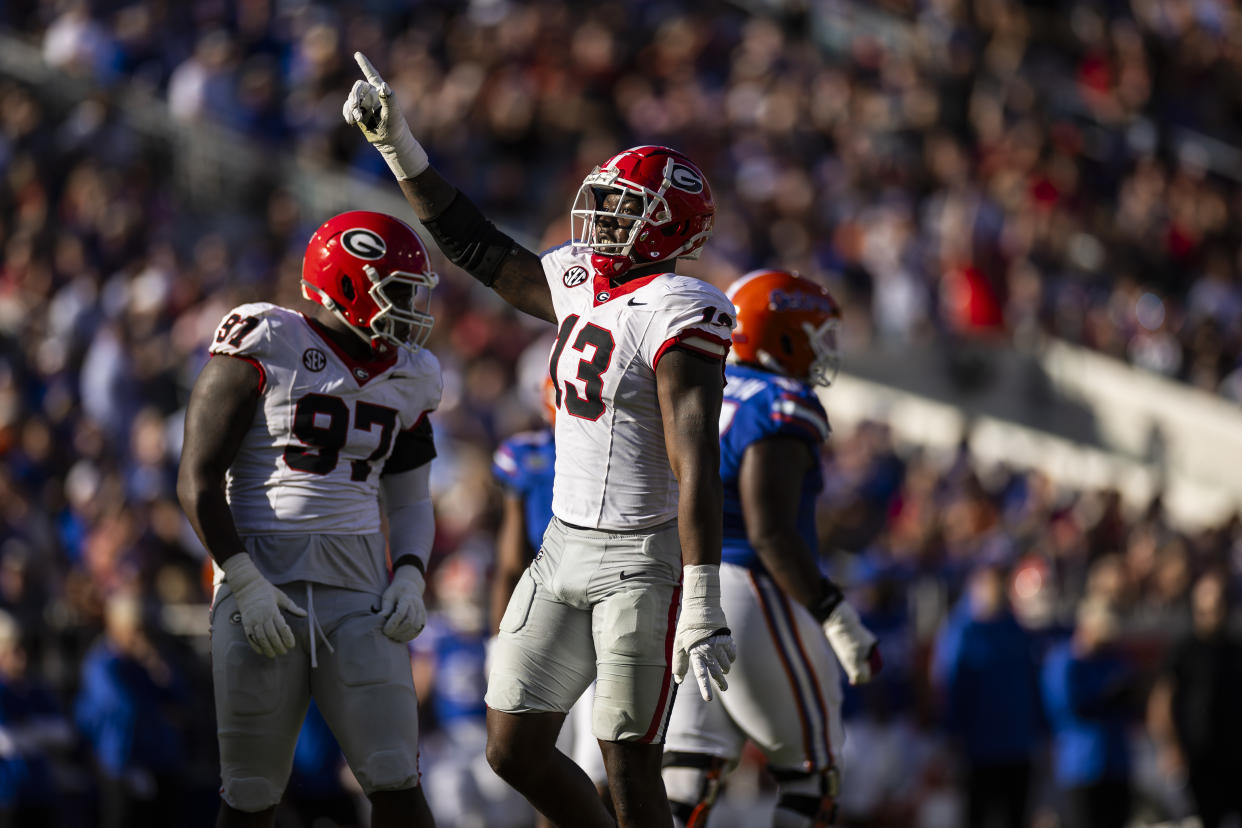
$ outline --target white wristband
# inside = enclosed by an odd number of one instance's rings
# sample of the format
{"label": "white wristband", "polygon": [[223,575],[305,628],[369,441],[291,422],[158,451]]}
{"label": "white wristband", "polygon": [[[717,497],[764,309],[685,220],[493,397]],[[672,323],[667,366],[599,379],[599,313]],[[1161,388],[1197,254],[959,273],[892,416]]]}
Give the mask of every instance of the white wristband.
{"label": "white wristband", "polygon": [[429,159],[424,149],[407,127],[393,137],[392,143],[378,143],[374,145],[382,156],[398,181],[414,178],[429,167]]}
{"label": "white wristband", "polygon": [[246,552],[239,552],[232,555],[219,564],[225,575],[225,580],[235,592],[258,579],[263,577],[255,565],[250,555]]}
{"label": "white wristband", "polygon": [[720,608],[720,592],[719,567],[715,565],[685,565],[683,569],[682,600],[684,605],[706,605],[715,608]]}

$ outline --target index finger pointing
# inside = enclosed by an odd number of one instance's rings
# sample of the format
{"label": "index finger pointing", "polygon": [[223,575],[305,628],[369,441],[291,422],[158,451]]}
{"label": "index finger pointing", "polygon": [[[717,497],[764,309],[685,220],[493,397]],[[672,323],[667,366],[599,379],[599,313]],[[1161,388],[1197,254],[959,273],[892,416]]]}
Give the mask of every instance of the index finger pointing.
{"label": "index finger pointing", "polygon": [[358,65],[369,83],[370,83],[378,89],[384,82],[382,78],[367,57],[359,51],[354,53],[354,57]]}

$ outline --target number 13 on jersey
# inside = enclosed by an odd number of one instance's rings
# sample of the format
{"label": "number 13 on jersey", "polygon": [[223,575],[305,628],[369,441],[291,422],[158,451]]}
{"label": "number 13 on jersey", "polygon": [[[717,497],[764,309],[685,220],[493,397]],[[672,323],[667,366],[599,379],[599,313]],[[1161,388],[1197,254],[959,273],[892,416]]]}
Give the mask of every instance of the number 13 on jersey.
{"label": "number 13 on jersey", "polygon": [[[580,320],[580,315],[572,314],[563,319],[549,362],[549,371],[555,390],[555,404],[558,410],[564,410],[573,416],[593,421],[598,420],[605,410],[603,398],[603,374],[609,369],[616,343],[611,332],[592,323],[587,323],[573,336],[575,328]],[[580,354],[575,376],[582,384],[583,390],[581,394],[575,384],[567,381],[563,383],[558,375],[558,366],[572,336],[572,351]]]}

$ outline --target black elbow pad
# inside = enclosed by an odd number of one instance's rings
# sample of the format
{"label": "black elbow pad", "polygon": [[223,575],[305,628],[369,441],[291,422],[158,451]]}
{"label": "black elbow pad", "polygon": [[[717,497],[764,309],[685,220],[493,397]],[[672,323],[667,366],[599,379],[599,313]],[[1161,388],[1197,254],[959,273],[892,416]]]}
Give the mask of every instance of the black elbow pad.
{"label": "black elbow pad", "polygon": [[463,193],[459,190],[449,205],[440,215],[423,223],[447,258],[487,287],[493,286],[499,265],[514,245],[512,239],[495,227]]}

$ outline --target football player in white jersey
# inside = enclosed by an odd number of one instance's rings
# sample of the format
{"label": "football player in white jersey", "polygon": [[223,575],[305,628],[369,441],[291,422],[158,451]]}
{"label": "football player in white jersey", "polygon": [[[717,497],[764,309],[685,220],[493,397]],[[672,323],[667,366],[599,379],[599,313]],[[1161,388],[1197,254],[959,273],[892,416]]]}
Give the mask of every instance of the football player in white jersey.
{"label": "football player in white jersey", "polygon": [[704,175],[684,155],[663,147],[639,147],[617,154],[587,176],[572,210],[571,241],[540,256],[522,248],[494,227],[467,198],[431,168],[388,87],[364,56],[355,55],[367,79],[354,84],[343,113],[384,156],[415,212],[449,259],[519,309],[558,326],[549,366],[557,405],[553,513],[540,550],[513,591],[494,645],[488,687],[488,759],[494,769],[557,825],[613,826],[587,775],[555,747],[558,730],[575,699],[596,678],[591,728],[604,754],[617,820],[621,826],[669,825],[672,818],[660,774],[661,742],[674,694],[672,684],[691,669],[703,698],[710,699],[733,658],[733,644],[719,600],[721,502],[716,425],[722,397],[722,370],[733,322],[731,305],[719,289],[673,272],[677,258],[695,256],[710,234],[715,207]]}
{"label": "football player in white jersey", "polygon": [[780,790],[772,823],[775,828],[817,828],[834,824],[838,755],[843,743],[838,659],[852,683],[866,682],[880,666],[876,641],[837,587],[821,573],[818,562],[814,503],[824,484],[818,454],[829,433],[828,419],[813,386],[829,384],[837,366],[836,333],[840,309],[824,287],[789,272],[766,270],[747,274],[727,292],[736,307],[737,323],[720,426],[721,470],[725,491],[722,603],[736,631],[738,658],[731,676],[732,687],[719,704],[707,705],[689,694],[678,699],[667,730],[664,777],[679,828],[705,828],[724,773],[737,762],[748,738],[763,752]]}
{"label": "football player in white jersey", "polygon": [[[270,826],[289,776],[296,740],[312,695],[372,805],[372,827],[434,825],[418,782],[418,713],[406,644],[424,627],[424,571],[435,530],[427,479],[435,450],[426,414],[440,402],[441,378],[438,360],[422,347],[433,323],[426,306],[436,281],[421,240],[409,226],[387,215],[354,210],[322,224],[309,243],[303,264],[302,293],[317,304],[309,315],[266,303],[243,304],[225,316],[209,347],[212,355],[194,385],[187,411],[178,487],[181,504],[216,566],[211,620],[213,677],[222,780],[218,827]],[[389,574],[382,523],[386,516],[393,573]]]}

